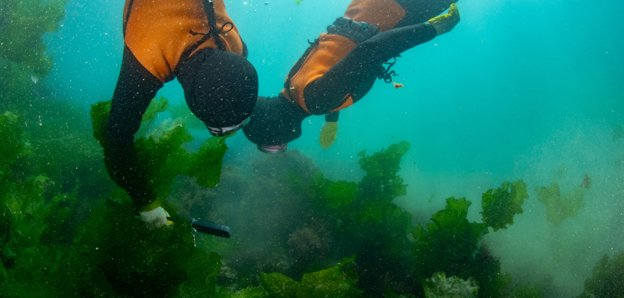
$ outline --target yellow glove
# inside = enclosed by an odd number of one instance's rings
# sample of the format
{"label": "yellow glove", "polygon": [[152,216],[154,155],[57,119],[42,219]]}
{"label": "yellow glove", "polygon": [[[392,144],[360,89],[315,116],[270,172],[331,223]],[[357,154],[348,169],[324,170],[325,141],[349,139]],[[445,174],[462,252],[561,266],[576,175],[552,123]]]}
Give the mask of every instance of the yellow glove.
{"label": "yellow glove", "polygon": [[161,206],[158,200],[142,208],[139,214],[140,219],[144,222],[151,228],[160,228],[166,226],[172,225],[173,221],[169,220],[170,216],[168,212]]}
{"label": "yellow glove", "polygon": [[324,126],[322,128],[320,136],[320,143],[321,147],[325,148],[329,148],[332,145],[336,138],[338,126],[337,127],[337,122],[325,122]]}
{"label": "yellow glove", "polygon": [[428,23],[433,26],[439,36],[440,35],[446,33],[452,30],[459,21],[460,17],[459,11],[456,4],[452,3],[449,7],[448,12],[444,14],[431,18]]}

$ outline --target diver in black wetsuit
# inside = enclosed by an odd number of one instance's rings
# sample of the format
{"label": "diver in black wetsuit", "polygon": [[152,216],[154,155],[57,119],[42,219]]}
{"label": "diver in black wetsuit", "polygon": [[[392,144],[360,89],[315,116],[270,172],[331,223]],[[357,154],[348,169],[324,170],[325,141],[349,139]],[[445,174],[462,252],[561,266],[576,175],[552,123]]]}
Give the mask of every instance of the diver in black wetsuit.
{"label": "diver in black wetsuit", "polygon": [[[343,17],[337,19],[306,51],[289,73],[284,88],[276,98],[259,98],[252,114],[250,122],[242,129],[248,139],[256,144],[262,152],[280,152],[286,150],[287,143],[301,136],[301,121],[311,115],[325,115],[326,124],[322,131],[321,144],[327,146],[333,142],[337,127],[338,111],[349,106],[364,97],[371,88],[377,78],[389,79],[389,75],[383,65],[386,61],[415,46],[428,41],[439,35],[450,31],[459,21],[459,13],[454,0],[353,0]],[[448,8],[447,14],[438,15]]]}
{"label": "diver in black wetsuit", "polygon": [[143,114],[156,93],[165,83],[177,77],[183,87],[186,101],[190,109],[207,127],[212,135],[221,136],[234,132],[246,122],[257,100],[258,82],[256,71],[246,58],[247,51],[235,25],[227,14],[223,0],[126,0],[124,12],[124,41],[125,45],[121,69],[112,100],[112,104],[103,142],[106,167],[113,181],[125,190],[133,200],[141,219],[155,227],[168,225],[168,213],[161,206],[162,198],[157,198],[152,184],[139,162],[134,146],[134,136],[139,128]]}

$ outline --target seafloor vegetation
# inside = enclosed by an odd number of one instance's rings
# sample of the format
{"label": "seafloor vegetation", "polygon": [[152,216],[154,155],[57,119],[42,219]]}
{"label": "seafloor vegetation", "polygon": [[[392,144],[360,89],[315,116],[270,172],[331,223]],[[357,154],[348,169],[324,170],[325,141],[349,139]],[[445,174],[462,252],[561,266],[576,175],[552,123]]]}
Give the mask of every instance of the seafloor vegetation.
{"label": "seafloor vegetation", "polygon": [[[359,166],[364,173],[360,180],[331,180],[307,157],[295,151],[279,156],[259,156],[248,165],[223,167],[223,160],[228,148],[224,139],[211,138],[189,145],[194,138],[182,121],[159,121],[163,112],[176,119],[164,99],[153,101],[136,142],[159,196],[172,198],[168,205],[176,224],[166,229],[151,231],[132,213],[131,203],[126,194],[111,183],[104,169],[101,150],[97,142],[108,111],[108,102],[92,105],[91,118],[37,83],[50,69],[53,61],[46,55],[42,35],[56,29],[66,1],[8,1],[0,3],[0,78],[0,140],[0,261],[0,297],[11,297],[382,297],[541,297],[544,288],[515,282],[512,276],[501,271],[500,263],[484,243],[483,236],[510,227],[528,197],[527,186],[522,180],[506,182],[481,194],[481,221],[468,220],[468,212],[472,202],[466,198],[448,198],[444,208],[434,213],[426,224],[414,224],[413,215],[393,203],[397,197],[408,195],[407,186],[399,174],[401,160],[411,146],[405,142],[393,144],[378,152],[359,154]],[[616,297],[624,292],[624,253],[603,257],[585,284],[585,297]],[[574,192],[569,200],[560,194],[558,185],[539,188],[539,199],[548,210],[548,217],[555,225],[560,223],[583,207],[582,188]],[[201,235],[192,231],[187,217],[200,215],[223,220],[228,208],[237,208],[240,218],[227,223],[243,228],[230,240]],[[269,199],[257,200],[254,192],[272,193]]]}

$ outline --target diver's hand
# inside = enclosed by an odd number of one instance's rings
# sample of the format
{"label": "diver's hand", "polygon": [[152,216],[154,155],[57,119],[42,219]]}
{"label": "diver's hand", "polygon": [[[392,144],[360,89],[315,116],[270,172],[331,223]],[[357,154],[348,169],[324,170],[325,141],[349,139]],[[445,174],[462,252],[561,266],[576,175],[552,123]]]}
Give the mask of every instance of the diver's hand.
{"label": "diver's hand", "polygon": [[324,126],[322,128],[320,136],[320,143],[323,148],[329,148],[334,142],[336,138],[337,134],[338,127],[337,122],[325,122]]}
{"label": "diver's hand", "polygon": [[457,23],[459,22],[460,18],[459,9],[458,11],[457,5],[454,3],[450,5],[447,13],[439,15],[428,20],[428,23],[433,26],[439,36],[440,35],[446,33],[452,30]]}
{"label": "diver's hand", "polygon": [[146,223],[149,227],[154,228],[159,228],[173,224],[173,223],[170,219],[169,213],[161,206],[158,206],[154,208],[147,208],[149,210],[142,210],[139,214],[140,219]]}

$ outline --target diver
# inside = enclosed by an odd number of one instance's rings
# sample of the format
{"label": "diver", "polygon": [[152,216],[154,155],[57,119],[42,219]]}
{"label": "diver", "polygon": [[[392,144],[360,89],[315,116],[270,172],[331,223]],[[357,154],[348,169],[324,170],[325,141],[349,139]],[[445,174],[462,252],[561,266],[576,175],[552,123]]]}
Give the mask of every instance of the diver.
{"label": "diver", "polygon": [[[384,62],[391,60],[403,52],[449,31],[459,22],[459,12],[455,4],[456,0],[352,0],[343,17],[337,18],[308,48],[291,69],[281,92],[277,97],[270,98],[260,97],[257,102],[248,124],[242,129],[248,139],[257,145],[259,150],[272,153],[285,151],[288,143],[300,137],[302,120],[311,115],[325,115],[325,124],[321,132],[321,145],[326,148],[335,140],[339,111],[353,104],[365,96],[379,77],[387,82],[392,82],[392,72],[384,66]],[[441,13],[448,9],[446,14]]]}
{"label": "diver", "polygon": [[172,223],[168,220],[169,214],[161,205],[163,198],[155,197],[154,188],[143,170],[134,147],[134,136],[138,130],[144,113],[157,92],[165,83],[177,78],[183,87],[185,99],[192,113],[204,123],[213,136],[223,136],[233,133],[246,123],[257,100],[258,82],[256,70],[247,60],[247,49],[236,26],[228,15],[223,0],[126,0],[123,19],[124,45],[122,65],[112,100],[110,115],[105,130],[105,139],[103,145],[106,167],[113,181],[127,192],[132,199],[141,219],[153,227],[159,227]]}

